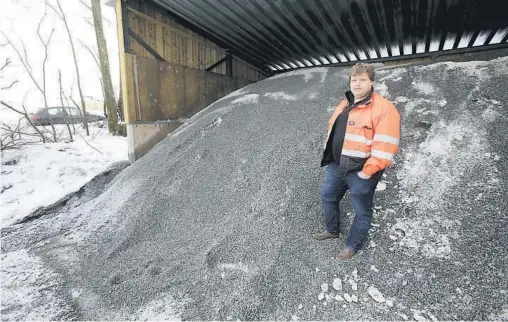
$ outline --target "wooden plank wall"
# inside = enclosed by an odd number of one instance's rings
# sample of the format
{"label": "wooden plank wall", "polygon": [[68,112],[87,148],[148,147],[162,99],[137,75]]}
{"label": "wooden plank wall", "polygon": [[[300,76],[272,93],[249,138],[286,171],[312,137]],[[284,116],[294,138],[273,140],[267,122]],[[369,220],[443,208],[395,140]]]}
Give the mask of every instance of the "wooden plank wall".
{"label": "wooden plank wall", "polygon": [[[168,62],[181,65],[187,67],[204,70],[224,57],[226,53],[224,49],[196,34],[175,22],[142,0],[128,0],[128,19],[129,27],[147,43],[162,57]],[[256,81],[263,79],[264,77],[261,73],[247,63],[234,58],[233,61],[233,77]],[[130,53],[141,57],[150,58],[155,58],[136,41],[130,37]],[[224,63],[212,70],[215,73],[226,75],[226,64]]]}
{"label": "wooden plank wall", "polygon": [[235,90],[251,83],[249,80],[233,78],[221,74],[161,61],[130,54],[125,54],[128,85],[126,115],[129,115],[129,123],[139,121],[154,122],[160,120],[186,118],[191,116],[213,102]]}

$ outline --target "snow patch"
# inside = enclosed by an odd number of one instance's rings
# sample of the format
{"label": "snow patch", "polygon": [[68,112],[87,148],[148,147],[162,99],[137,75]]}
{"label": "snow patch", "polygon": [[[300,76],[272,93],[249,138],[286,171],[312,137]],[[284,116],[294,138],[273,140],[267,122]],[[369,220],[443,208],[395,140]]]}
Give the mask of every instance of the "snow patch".
{"label": "snow patch", "polygon": [[386,190],[387,186],[388,185],[384,182],[380,181],[377,186],[376,189],[376,191],[382,191]]}
{"label": "snow patch", "polygon": [[408,101],[408,98],[403,96],[399,96],[395,98],[394,103],[403,103]]}
{"label": "snow patch", "polygon": [[219,264],[217,265],[218,269],[223,270],[241,271],[242,272],[246,274],[252,275],[253,274],[257,274],[259,270],[256,268],[250,268],[246,265],[240,262],[238,263],[225,263]]}
{"label": "snow patch", "polygon": [[437,91],[435,87],[431,83],[423,82],[419,82],[413,81],[412,84],[413,88],[414,88],[420,93],[427,95],[434,95]]}
{"label": "snow patch", "polygon": [[381,303],[385,302],[385,299],[382,293],[375,287],[371,285],[371,286],[368,287],[367,291],[371,298],[376,301],[376,302]]}
{"label": "snow patch", "polygon": [[399,81],[401,78],[401,76],[407,74],[407,69],[405,68],[395,68],[393,69],[383,69],[378,71],[377,73],[381,75],[383,75],[387,73],[389,73],[388,75],[381,78],[378,80],[381,82],[388,80]]}
{"label": "snow patch", "polygon": [[53,272],[45,267],[41,259],[28,253],[26,249],[16,251],[2,254],[0,274],[1,278],[2,299],[1,304],[1,320],[65,320],[69,318],[69,313],[73,310],[65,301],[57,296],[57,290],[61,279],[60,275]]}
{"label": "snow patch", "polygon": [[375,90],[380,93],[380,94],[386,98],[388,98],[390,97],[390,93],[388,92],[388,88],[386,84],[383,82],[384,83],[379,83],[375,85]]}
{"label": "snow patch", "polygon": [[337,291],[341,291],[342,289],[342,283],[341,279],[337,278],[336,277],[333,281],[332,287]]}
{"label": "snow patch", "polygon": [[259,95],[260,94],[246,94],[232,101],[233,104],[244,103],[258,103]]}
{"label": "snow patch", "polygon": [[483,119],[487,121],[488,122],[493,122],[497,120],[502,117],[501,113],[491,108],[487,108],[482,114]]}
{"label": "snow patch", "polygon": [[[75,128],[84,138],[74,134],[74,142],[67,143],[61,142],[55,143],[41,143],[22,147],[20,150],[8,150],[2,152],[2,159],[13,158],[20,160],[14,165],[2,166],[2,171],[10,170],[2,175],[2,186],[6,185],[11,186],[2,193],[1,204],[1,219],[3,227],[11,225],[22,220],[38,208],[48,206],[56,202],[65,196],[79,189],[97,175],[104,171],[113,163],[127,160],[127,138],[109,135],[107,128],[100,128],[92,122],[89,126],[91,136],[87,137],[76,123]],[[62,141],[65,137],[67,129],[65,125],[55,125],[57,133],[63,133]]]}
{"label": "snow patch", "polygon": [[130,320],[151,321],[157,320],[172,321],[181,321],[181,313],[182,307],[184,303],[178,303],[171,294],[166,293],[159,295],[160,298],[151,301],[143,307],[130,316]]}
{"label": "snow patch", "polygon": [[494,321],[508,321],[508,306],[505,306],[500,312],[492,313],[489,316],[487,320]]}
{"label": "snow patch", "polygon": [[277,99],[282,99],[291,101],[295,101],[298,99],[296,95],[290,95],[285,93],[281,91],[279,91],[279,92],[267,93],[263,96]]}

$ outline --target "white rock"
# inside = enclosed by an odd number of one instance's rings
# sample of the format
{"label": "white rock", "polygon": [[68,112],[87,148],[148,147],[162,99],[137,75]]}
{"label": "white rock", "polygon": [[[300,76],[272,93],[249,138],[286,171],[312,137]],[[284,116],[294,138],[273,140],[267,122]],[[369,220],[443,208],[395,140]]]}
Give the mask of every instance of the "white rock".
{"label": "white rock", "polygon": [[389,235],[389,238],[394,241],[397,240],[397,237],[393,235]]}
{"label": "white rock", "polygon": [[321,292],[318,296],[318,300],[320,301],[324,299],[325,296],[323,292]]}
{"label": "white rock", "polygon": [[347,308],[347,305],[345,304],[342,305],[343,308]]}
{"label": "white rock", "polygon": [[386,300],[385,303],[388,307],[393,307],[394,303],[393,305],[393,301],[389,300]]}
{"label": "white rock", "polygon": [[348,282],[351,286],[352,290],[356,291],[358,289],[357,284],[354,280],[348,280]]}
{"label": "white rock", "polygon": [[349,303],[351,303],[353,300],[351,296],[347,293],[346,294],[345,292],[343,296],[345,300]]}
{"label": "white rock", "polygon": [[402,319],[407,320],[408,320],[408,316],[406,314],[402,313],[397,313]]}
{"label": "white rock", "polygon": [[298,307],[299,311],[300,310],[303,308],[303,304],[299,304]]}
{"label": "white rock", "polygon": [[315,270],[317,272],[321,271],[320,270],[320,269],[316,267]]}
{"label": "white rock", "polygon": [[385,299],[382,293],[375,287],[371,285],[371,286],[368,287],[367,291],[368,293],[371,297],[373,299],[377,302],[382,303],[386,300]]}
{"label": "white rock", "polygon": [[404,286],[408,285],[407,284],[407,281],[403,281],[402,284]]}
{"label": "white rock", "polygon": [[377,246],[376,243],[375,243],[372,241],[370,241],[370,246],[373,248]]}
{"label": "white rock", "polygon": [[323,292],[328,292],[328,283],[325,283],[321,285],[321,288]]}
{"label": "white rock", "polygon": [[335,278],[333,282],[332,286],[335,290],[340,291],[342,290],[342,283],[341,279],[337,278]]}
{"label": "white rock", "polygon": [[344,301],[344,299],[341,295],[337,294],[335,297],[335,300],[339,302],[340,301]]}
{"label": "white rock", "polygon": [[379,268],[378,270],[374,265],[371,265],[371,270],[375,272],[379,272]]}
{"label": "white rock", "polygon": [[354,294],[353,295],[352,293],[351,298],[353,302],[358,302],[358,297]]}
{"label": "white rock", "polygon": [[298,316],[294,315],[292,315],[292,319],[293,321],[297,321],[299,319]]}
{"label": "white rock", "polygon": [[417,321],[426,321],[425,317],[422,316],[420,311],[412,309],[411,309],[413,312],[413,318]]}
{"label": "white rock", "polygon": [[357,269],[355,269],[352,273],[352,275],[355,281],[357,281],[359,279]]}

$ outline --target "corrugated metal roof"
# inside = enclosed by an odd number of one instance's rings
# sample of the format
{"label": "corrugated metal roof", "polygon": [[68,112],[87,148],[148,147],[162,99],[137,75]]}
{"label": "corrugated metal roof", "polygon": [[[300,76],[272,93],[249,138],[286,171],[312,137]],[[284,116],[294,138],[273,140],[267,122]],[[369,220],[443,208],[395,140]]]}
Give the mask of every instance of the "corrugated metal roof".
{"label": "corrugated metal roof", "polygon": [[422,54],[497,44],[502,47],[508,46],[508,0],[272,0],[151,0],[155,3],[194,26],[218,39],[235,53],[258,67],[278,70],[321,65],[347,63],[362,60],[388,59],[405,55]]}

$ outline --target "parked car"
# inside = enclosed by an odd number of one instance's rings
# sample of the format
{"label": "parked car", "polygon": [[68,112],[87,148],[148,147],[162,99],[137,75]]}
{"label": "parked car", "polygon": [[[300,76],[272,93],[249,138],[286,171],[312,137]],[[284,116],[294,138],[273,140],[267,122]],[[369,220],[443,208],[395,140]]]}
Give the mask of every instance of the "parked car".
{"label": "parked car", "polygon": [[[51,121],[55,124],[78,123],[82,123],[83,121],[82,111],[77,108],[73,107],[52,107],[48,108],[44,108],[40,109],[35,113],[31,115],[32,122],[36,125],[50,125]],[[107,119],[103,116],[86,113],[88,122],[95,122]]]}

